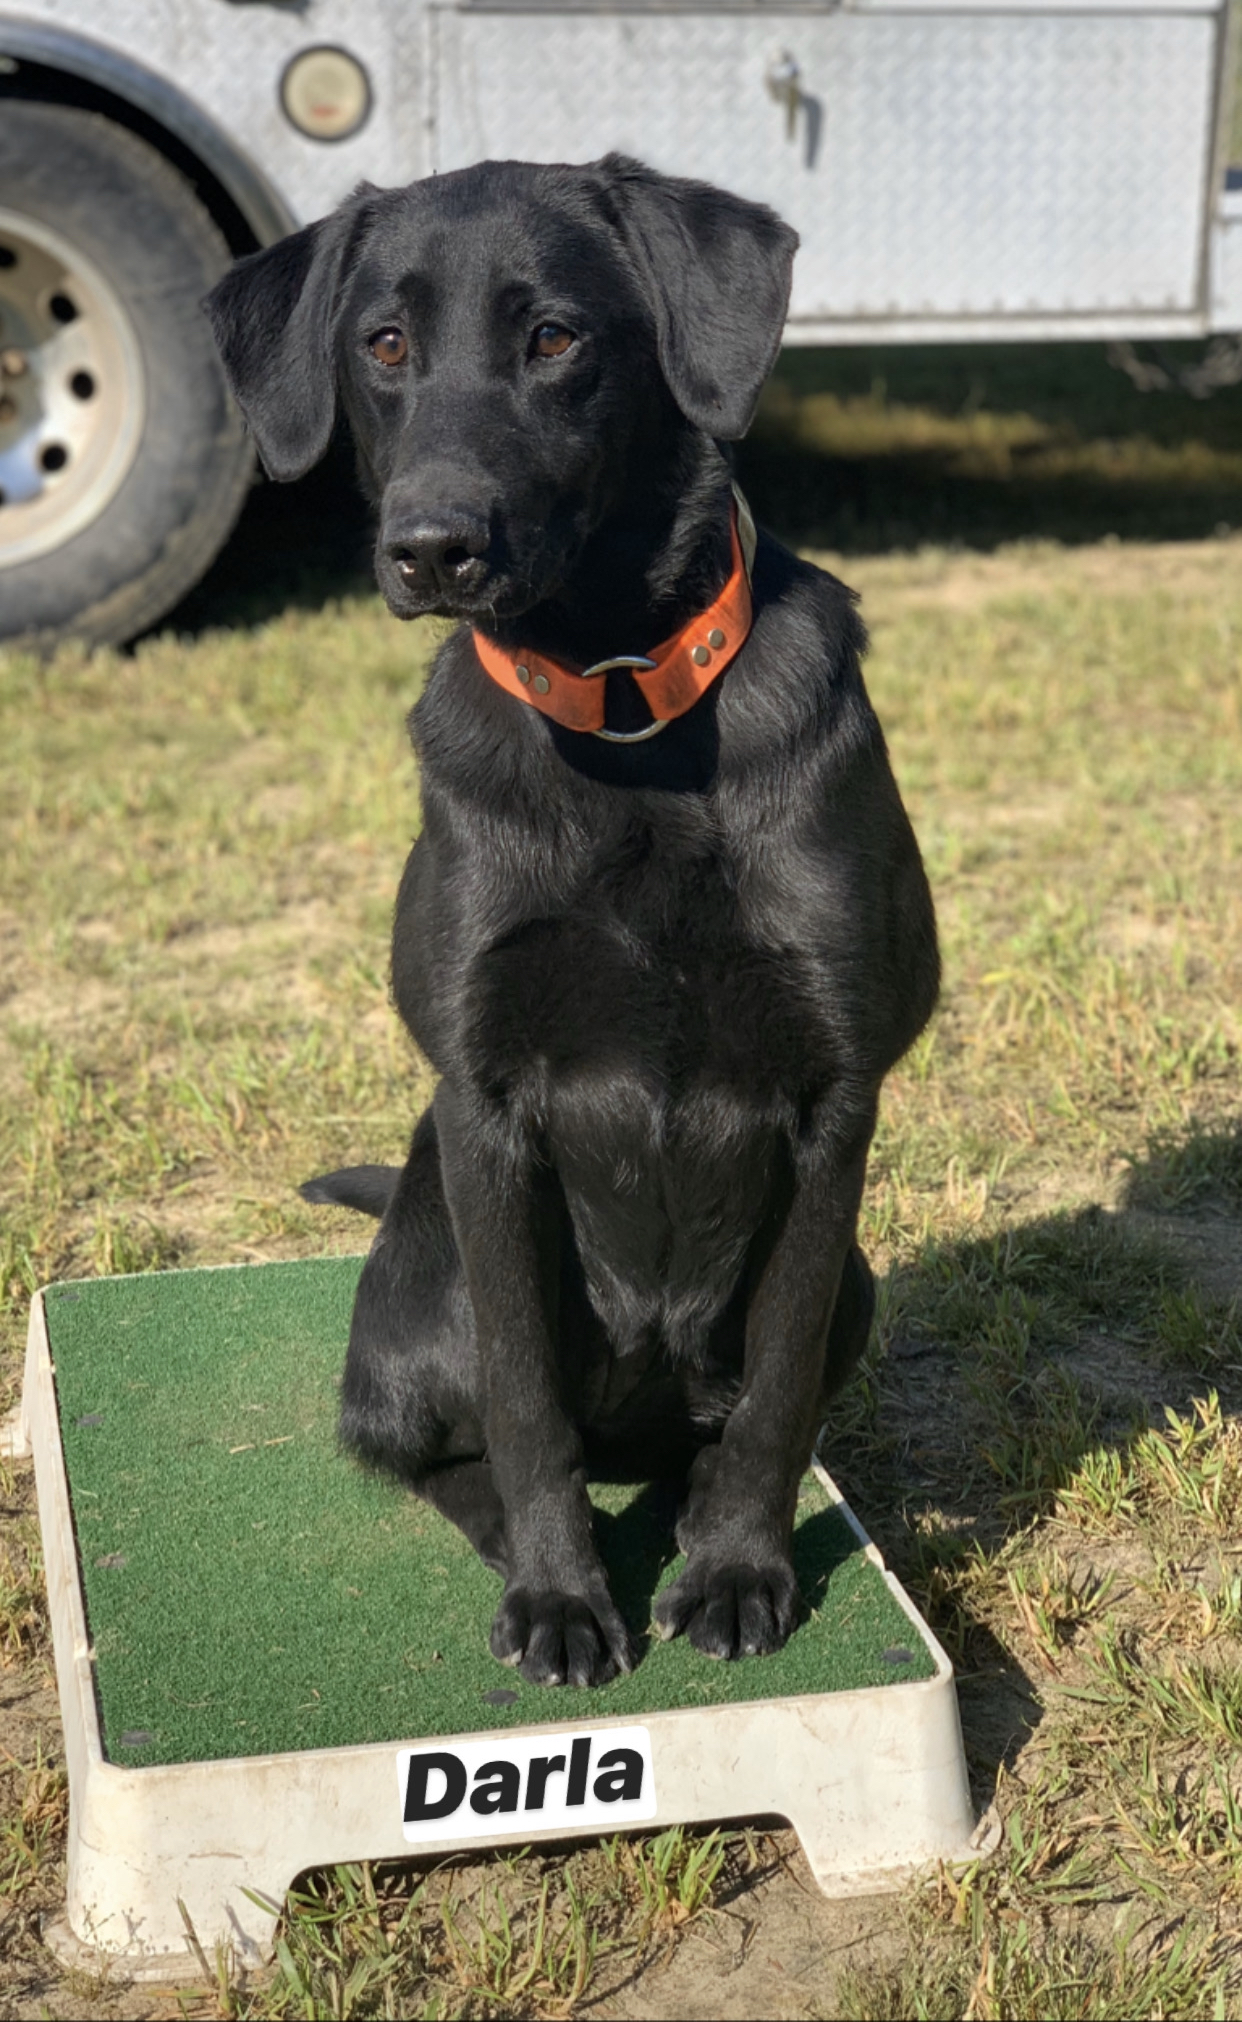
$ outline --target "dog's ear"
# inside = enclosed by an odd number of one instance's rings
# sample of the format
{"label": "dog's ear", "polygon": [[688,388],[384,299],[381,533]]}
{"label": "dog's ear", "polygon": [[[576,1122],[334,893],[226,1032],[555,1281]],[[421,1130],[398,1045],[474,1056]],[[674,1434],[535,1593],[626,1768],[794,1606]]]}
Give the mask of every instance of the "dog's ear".
{"label": "dog's ear", "polygon": [[714,437],[731,441],[744,436],[778,351],[787,308],[798,236],[773,210],[702,182],[664,176],[627,157],[611,154],[594,165],[606,186],[615,218],[647,289],[655,312],[660,362],[669,388],[686,418]]}
{"label": "dog's ear", "polygon": [[240,259],[203,301],[232,390],[242,410],[268,475],[282,482],[300,477],[324,455],[332,433],[336,409],[336,376],[332,345],[337,290],[345,246],[352,242],[358,200],[258,253]]}

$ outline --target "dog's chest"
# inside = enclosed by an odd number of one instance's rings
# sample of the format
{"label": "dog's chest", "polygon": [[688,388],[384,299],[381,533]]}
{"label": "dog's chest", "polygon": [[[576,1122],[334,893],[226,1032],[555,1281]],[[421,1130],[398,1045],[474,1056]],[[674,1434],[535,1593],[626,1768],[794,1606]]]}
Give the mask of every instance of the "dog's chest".
{"label": "dog's chest", "polygon": [[616,1102],[622,1089],[660,1109],[665,1118],[708,1092],[766,1113],[798,1101],[824,1076],[826,1032],[809,958],[793,947],[758,938],[747,918],[730,861],[717,851],[663,848],[648,841],[647,848],[620,853],[562,913],[530,921],[475,958],[470,986],[473,1068],[486,1084],[549,1115],[596,1092]]}
{"label": "dog's chest", "polygon": [[762,943],[749,930],[730,863],[719,851],[651,848],[618,856],[563,915],[530,922],[476,959],[471,978],[471,1072],[535,1130],[561,1183],[593,1301],[616,1340],[651,1319],[668,1335],[702,1321],[725,1302],[768,1202],[802,1103],[826,1075],[826,1035],[805,962],[795,950]]}

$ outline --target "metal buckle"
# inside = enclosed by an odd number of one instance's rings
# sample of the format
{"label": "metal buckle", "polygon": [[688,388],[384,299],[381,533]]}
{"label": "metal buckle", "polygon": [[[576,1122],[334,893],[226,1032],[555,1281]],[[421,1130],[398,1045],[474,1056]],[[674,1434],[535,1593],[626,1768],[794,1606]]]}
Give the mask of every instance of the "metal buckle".
{"label": "metal buckle", "polygon": [[[604,674],[615,668],[633,668],[654,672],[657,663],[647,657],[621,655],[596,664],[583,670],[579,678],[585,679]],[[648,740],[663,730],[671,719],[655,719],[651,724],[636,732],[622,733],[601,729],[590,733],[606,741],[626,744]]]}

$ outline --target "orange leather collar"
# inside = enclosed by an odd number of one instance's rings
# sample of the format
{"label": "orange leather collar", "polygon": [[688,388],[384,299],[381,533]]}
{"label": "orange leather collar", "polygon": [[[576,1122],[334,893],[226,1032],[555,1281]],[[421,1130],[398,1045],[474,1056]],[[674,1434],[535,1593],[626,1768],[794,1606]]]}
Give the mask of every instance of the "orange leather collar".
{"label": "orange leather collar", "polygon": [[[712,605],[646,656],[621,655],[577,672],[538,652],[513,653],[474,630],[474,645],[485,670],[501,688],[571,730],[592,733],[610,741],[627,743],[646,740],[693,706],[728,666],[747,638],[752,622],[750,575],[756,534],[747,503],[736,488],[732,521],[733,567],[728,581]],[[605,676],[615,666],[629,669],[655,720],[635,733],[611,732],[605,728]]]}

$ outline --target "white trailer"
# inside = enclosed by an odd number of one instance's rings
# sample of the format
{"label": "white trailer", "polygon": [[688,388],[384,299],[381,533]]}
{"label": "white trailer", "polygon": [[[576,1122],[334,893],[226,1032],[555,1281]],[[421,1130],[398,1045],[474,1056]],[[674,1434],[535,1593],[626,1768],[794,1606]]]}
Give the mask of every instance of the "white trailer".
{"label": "white trailer", "polygon": [[0,0],[0,637],[124,639],[163,614],[201,575],[231,530],[250,476],[251,457],[196,305],[226,261],[330,210],[361,178],[392,185],[489,157],[580,161],[617,149],[771,202],[802,234],[786,341],[821,344],[985,340],[1189,338],[1242,330],[1242,176],[1229,173],[1229,123],[1234,64],[1228,0],[514,0],[32,0],[15,9]]}

